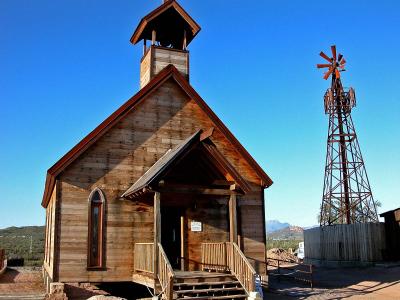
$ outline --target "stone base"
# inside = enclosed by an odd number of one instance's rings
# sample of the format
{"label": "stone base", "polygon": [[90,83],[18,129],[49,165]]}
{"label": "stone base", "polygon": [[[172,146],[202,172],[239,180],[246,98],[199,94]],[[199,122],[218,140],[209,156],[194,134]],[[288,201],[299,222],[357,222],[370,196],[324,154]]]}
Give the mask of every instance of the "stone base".
{"label": "stone base", "polygon": [[250,294],[248,298],[246,299],[249,300],[262,300],[262,299],[261,295],[257,292],[250,292]]}
{"label": "stone base", "polygon": [[48,294],[46,294],[45,300],[68,300],[68,298],[64,292],[64,285],[65,284],[56,282],[57,283],[50,283],[50,290]]}

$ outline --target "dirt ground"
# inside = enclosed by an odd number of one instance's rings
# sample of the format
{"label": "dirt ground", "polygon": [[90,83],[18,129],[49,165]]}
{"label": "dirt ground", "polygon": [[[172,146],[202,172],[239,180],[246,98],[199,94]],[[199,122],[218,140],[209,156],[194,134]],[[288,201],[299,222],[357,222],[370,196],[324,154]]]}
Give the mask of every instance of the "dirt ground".
{"label": "dirt ground", "polygon": [[45,295],[45,289],[42,278],[41,268],[17,267],[12,268],[8,268],[4,274],[0,278],[0,296],[11,296],[34,295]]}
{"label": "dirt ground", "polygon": [[270,290],[263,299],[353,299],[400,300],[400,266],[395,267],[342,268],[338,269],[334,268],[314,268],[314,289],[312,289],[304,283],[297,281],[287,279],[277,280],[277,278],[271,276],[269,282]]}

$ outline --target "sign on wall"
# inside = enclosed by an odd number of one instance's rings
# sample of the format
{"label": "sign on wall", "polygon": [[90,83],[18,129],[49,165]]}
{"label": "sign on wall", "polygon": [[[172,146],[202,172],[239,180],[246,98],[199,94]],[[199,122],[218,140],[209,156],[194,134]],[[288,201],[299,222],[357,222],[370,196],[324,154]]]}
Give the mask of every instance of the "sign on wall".
{"label": "sign on wall", "polygon": [[191,221],[191,231],[194,232],[201,232],[202,230],[202,223],[200,222],[195,221]]}

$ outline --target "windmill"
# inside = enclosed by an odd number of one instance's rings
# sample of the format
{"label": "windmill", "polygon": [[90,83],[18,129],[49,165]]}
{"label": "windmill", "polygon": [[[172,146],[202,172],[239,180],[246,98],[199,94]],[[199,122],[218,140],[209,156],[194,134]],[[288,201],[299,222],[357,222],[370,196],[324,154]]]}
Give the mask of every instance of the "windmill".
{"label": "windmill", "polygon": [[337,57],[336,46],[331,46],[332,57],[330,57],[323,52],[319,55],[327,61],[327,63],[317,65],[317,68],[326,68],[323,78],[326,80],[331,76],[331,87],[325,92],[324,99],[325,112],[329,117],[329,125],[327,143],[327,149],[324,184],[322,202],[320,214],[320,225],[323,226],[337,224],[348,224],[372,222],[379,222],[376,207],[376,203],[373,197],[357,137],[351,114],[351,110],[356,104],[355,92],[353,88],[344,88],[341,81],[341,72],[345,71],[345,67],[346,61],[341,53]]}

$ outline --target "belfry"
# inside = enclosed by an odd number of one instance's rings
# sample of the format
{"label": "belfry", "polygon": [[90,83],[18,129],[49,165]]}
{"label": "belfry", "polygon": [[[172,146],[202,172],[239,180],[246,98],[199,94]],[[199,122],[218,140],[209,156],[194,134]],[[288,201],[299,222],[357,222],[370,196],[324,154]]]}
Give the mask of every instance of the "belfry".
{"label": "belfry", "polygon": [[130,40],[132,44],[136,44],[143,40],[143,56],[141,61],[140,74],[140,86],[143,87],[163,69],[169,64],[173,65],[189,80],[189,55],[188,46],[201,29],[200,27],[182,7],[174,0],[164,1],[164,4],[143,18],[140,22]]}

